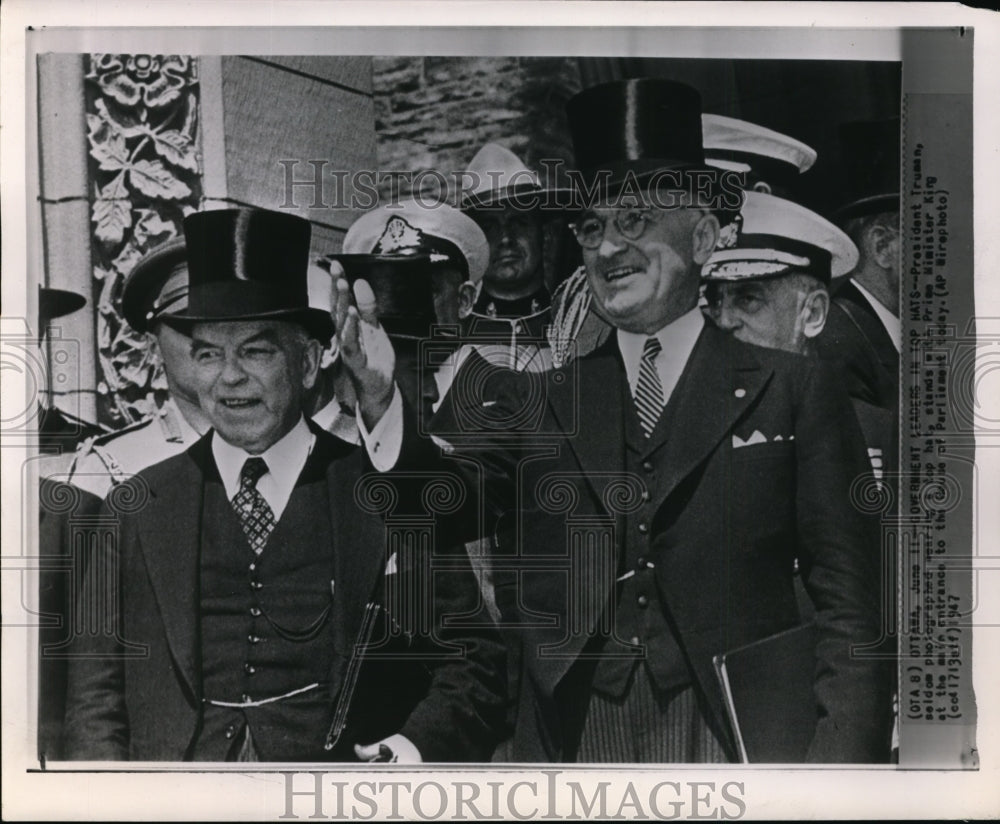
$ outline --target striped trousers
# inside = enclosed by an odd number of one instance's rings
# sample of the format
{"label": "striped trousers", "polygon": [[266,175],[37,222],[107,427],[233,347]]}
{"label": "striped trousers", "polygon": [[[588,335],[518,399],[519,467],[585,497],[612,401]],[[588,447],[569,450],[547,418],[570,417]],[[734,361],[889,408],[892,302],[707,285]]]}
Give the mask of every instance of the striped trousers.
{"label": "striped trousers", "polygon": [[635,667],[630,686],[621,698],[610,697],[595,691],[591,692],[576,760],[582,763],[726,763],[730,760],[721,741],[712,728],[693,686],[686,686],[663,693],[656,690],[644,665]]}

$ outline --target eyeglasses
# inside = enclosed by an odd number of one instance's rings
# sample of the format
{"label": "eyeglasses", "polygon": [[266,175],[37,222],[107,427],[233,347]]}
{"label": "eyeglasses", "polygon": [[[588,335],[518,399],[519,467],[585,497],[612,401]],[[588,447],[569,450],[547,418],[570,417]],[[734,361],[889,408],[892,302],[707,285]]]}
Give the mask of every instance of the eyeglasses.
{"label": "eyeglasses", "polygon": [[[625,238],[629,240],[635,240],[641,237],[649,223],[655,222],[652,216],[654,209],[635,207],[616,210],[612,220],[618,232]],[[606,229],[606,220],[594,214],[589,214],[578,222],[569,224],[571,230],[580,246],[586,249],[597,249],[603,241]]]}

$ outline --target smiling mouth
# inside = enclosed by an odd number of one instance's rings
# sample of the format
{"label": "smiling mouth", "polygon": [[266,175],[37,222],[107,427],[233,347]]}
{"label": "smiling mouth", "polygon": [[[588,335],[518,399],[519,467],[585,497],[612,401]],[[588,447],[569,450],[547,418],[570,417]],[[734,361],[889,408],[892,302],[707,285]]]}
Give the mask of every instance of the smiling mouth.
{"label": "smiling mouth", "polygon": [[256,399],[230,398],[228,399],[221,399],[219,402],[224,408],[232,410],[244,410],[256,406],[260,401]]}
{"label": "smiling mouth", "polygon": [[609,269],[604,272],[604,278],[606,282],[614,282],[625,278],[631,275],[639,273],[643,271],[641,267],[630,265],[619,266]]}

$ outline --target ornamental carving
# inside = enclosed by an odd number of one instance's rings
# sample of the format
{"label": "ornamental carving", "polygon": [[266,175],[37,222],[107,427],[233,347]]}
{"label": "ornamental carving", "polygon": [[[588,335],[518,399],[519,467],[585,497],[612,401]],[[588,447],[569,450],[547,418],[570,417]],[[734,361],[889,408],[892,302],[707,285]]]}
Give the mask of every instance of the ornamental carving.
{"label": "ornamental carving", "polygon": [[116,429],[149,416],[169,397],[161,365],[151,357],[143,339],[123,321],[120,310],[122,282],[142,255],[180,232],[183,217],[198,208],[201,198],[201,162],[199,154],[197,61],[187,56],[92,54],[87,59],[86,118],[92,197],[91,226],[99,372],[100,419]]}

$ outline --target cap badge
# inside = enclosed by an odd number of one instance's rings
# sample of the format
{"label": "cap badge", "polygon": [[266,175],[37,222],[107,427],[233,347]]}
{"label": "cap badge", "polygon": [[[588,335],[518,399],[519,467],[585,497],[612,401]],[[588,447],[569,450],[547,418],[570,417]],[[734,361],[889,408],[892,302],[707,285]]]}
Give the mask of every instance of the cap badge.
{"label": "cap badge", "polygon": [[721,229],[717,243],[716,249],[730,249],[736,247],[742,222],[742,215],[737,215],[731,222]]}
{"label": "cap badge", "polygon": [[421,230],[413,226],[400,216],[393,216],[387,221],[386,226],[373,251],[377,254],[404,253],[412,252],[422,245],[423,237]]}

